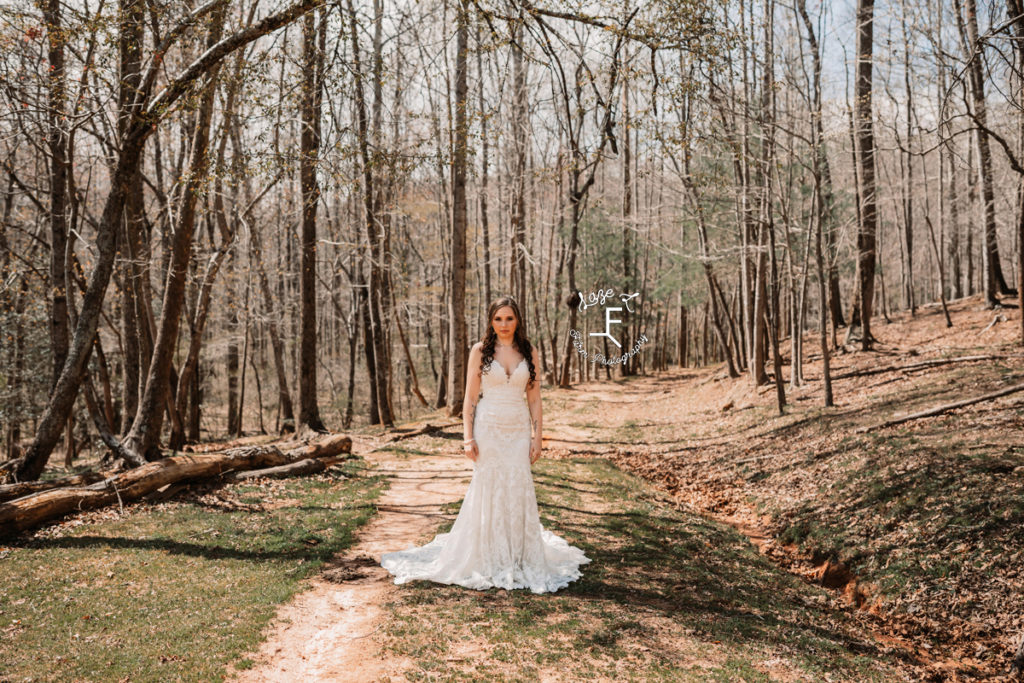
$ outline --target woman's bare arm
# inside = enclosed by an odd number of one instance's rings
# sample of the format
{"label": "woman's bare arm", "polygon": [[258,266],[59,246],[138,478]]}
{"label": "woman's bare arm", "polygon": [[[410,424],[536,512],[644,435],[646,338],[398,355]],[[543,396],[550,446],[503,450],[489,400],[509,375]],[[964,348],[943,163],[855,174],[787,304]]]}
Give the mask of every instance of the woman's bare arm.
{"label": "woman's bare arm", "polygon": [[[472,442],[475,412],[481,385],[480,365],[482,354],[481,345],[478,341],[471,349],[467,363],[466,389],[462,411],[464,426],[464,442]],[[475,443],[473,449],[467,449],[467,453],[474,461],[476,452]]]}
{"label": "woman's bare arm", "polygon": [[533,364],[538,376],[532,385],[528,385],[526,393],[530,413],[533,436],[531,448],[531,463],[540,457],[542,440],[542,406],[539,374],[540,370],[540,362],[538,350],[534,348],[532,352]]}

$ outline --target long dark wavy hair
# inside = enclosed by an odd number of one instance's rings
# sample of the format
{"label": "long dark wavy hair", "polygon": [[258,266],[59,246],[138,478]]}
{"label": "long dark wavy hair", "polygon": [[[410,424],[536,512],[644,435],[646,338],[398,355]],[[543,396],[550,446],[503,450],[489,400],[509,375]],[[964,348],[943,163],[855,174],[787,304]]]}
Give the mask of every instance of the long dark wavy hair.
{"label": "long dark wavy hair", "polygon": [[533,362],[532,353],[533,347],[527,337],[525,322],[518,306],[514,299],[509,296],[502,296],[495,300],[489,305],[488,310],[484,335],[481,340],[482,346],[481,374],[488,371],[491,363],[494,359],[494,355],[497,336],[492,324],[493,319],[497,311],[501,308],[507,306],[512,309],[517,322],[513,338],[513,345],[524,357],[528,367],[530,375],[528,386],[532,386],[536,379],[536,369]]}

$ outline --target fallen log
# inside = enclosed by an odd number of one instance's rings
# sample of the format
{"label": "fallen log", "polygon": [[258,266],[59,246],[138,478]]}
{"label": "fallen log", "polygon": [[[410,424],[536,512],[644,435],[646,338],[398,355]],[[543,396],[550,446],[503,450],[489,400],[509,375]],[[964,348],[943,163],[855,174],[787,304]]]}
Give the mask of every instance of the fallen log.
{"label": "fallen log", "polygon": [[972,362],[988,360],[997,360],[1007,358],[1002,355],[976,355],[951,358],[944,358],[921,361],[905,365],[892,365],[881,367],[850,371],[831,376],[833,380],[874,375],[888,372],[912,370],[963,362]]}
{"label": "fallen log", "polygon": [[283,465],[262,469],[230,472],[222,476],[222,480],[229,481],[242,481],[263,478],[284,478],[318,473],[322,472],[332,465],[344,460],[352,456],[317,458],[308,458]]}
{"label": "fallen log", "polygon": [[871,426],[859,428],[855,433],[866,433],[894,426],[918,419],[939,415],[955,409],[972,405],[1015,393],[1024,391],[1024,383],[1022,383],[978,397],[955,402],[884,422]]}
{"label": "fallen log", "polygon": [[351,438],[344,435],[336,434],[327,436],[321,439],[289,449],[286,453],[289,461],[310,458],[322,458],[335,456],[341,453],[350,453],[352,444]]}
{"label": "fallen log", "polygon": [[401,432],[393,435],[388,439],[388,443],[393,443],[402,440],[413,438],[422,435],[436,432],[452,426],[461,425],[461,421],[454,421],[446,424],[437,424],[427,423],[411,430],[406,432]]}
{"label": "fallen log", "polygon": [[104,475],[93,471],[88,471],[73,475],[47,481],[33,481],[0,485],[0,502],[18,498],[29,494],[56,488],[78,486],[95,483],[104,479]]}
{"label": "fallen log", "polygon": [[228,472],[251,470],[286,465],[297,460],[314,459],[329,459],[351,450],[351,438],[341,435],[332,435],[317,442],[302,445],[283,453],[277,445],[242,447],[216,453],[174,455],[118,474],[84,487],[64,487],[29,494],[0,504],[0,537],[7,536],[75,511],[93,509],[117,502],[121,504],[141,498],[171,484],[187,480],[191,481],[220,476]]}
{"label": "fallen log", "polygon": [[314,443],[301,446],[287,451],[290,463],[267,468],[225,473],[220,479],[227,481],[251,480],[263,477],[274,478],[283,478],[318,473],[335,464],[351,457],[351,439],[345,436],[335,435]]}
{"label": "fallen log", "polygon": [[166,485],[188,478],[201,478],[220,474],[233,469],[249,469],[285,463],[287,458],[276,446],[233,449],[222,453],[181,455],[165,458],[119,474],[85,487],[61,488],[32,494],[0,504],[0,537],[12,534],[73,511],[93,509],[115,502],[133,501]]}
{"label": "fallen log", "polygon": [[178,483],[166,485],[149,494],[145,495],[142,499],[152,504],[156,504],[169,499],[181,491],[188,488],[188,483],[184,482],[178,482]]}

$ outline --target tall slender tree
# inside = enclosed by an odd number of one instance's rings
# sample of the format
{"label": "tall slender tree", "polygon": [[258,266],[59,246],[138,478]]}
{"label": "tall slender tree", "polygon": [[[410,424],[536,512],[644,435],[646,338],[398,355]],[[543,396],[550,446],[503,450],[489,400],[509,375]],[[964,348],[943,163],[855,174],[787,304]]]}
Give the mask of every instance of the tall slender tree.
{"label": "tall slender tree", "polygon": [[456,0],[455,112],[451,174],[452,200],[452,215],[450,235],[450,265],[451,271],[448,310],[449,335],[447,393],[447,414],[453,416],[461,415],[465,384],[468,351],[466,322],[465,318],[467,203],[466,195],[468,132],[467,112],[468,104],[467,64],[468,36],[468,9],[464,0]]}
{"label": "tall slender tree", "polygon": [[872,95],[873,39],[874,0],[858,0],[856,16],[857,32],[854,120],[854,155],[858,180],[858,217],[856,294],[851,315],[851,332],[856,325],[860,327],[860,341],[862,350],[869,350],[874,346],[870,326],[873,309],[876,257],[877,210],[875,171],[875,156]]}
{"label": "tall slender tree", "polygon": [[303,45],[300,152],[299,167],[302,197],[301,218],[301,328],[299,386],[299,424],[315,431],[327,431],[320,417],[317,395],[317,339],[318,335],[316,310],[317,296],[317,215],[320,197],[317,169],[321,137],[321,118],[325,43],[327,26],[326,11],[320,10],[319,22],[312,11],[305,16],[302,29]]}

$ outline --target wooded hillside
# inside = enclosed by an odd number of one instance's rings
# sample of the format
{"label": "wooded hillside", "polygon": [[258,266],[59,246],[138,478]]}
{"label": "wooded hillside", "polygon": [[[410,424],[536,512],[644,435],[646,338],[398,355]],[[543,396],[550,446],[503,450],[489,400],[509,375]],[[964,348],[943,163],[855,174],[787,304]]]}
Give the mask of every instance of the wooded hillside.
{"label": "wooded hillside", "polygon": [[[484,331],[486,304],[501,293],[516,297],[549,385],[721,362],[731,376],[749,375],[750,388],[772,384],[780,412],[792,387],[821,381],[825,406],[842,399],[842,383],[833,390],[828,358],[839,349],[866,353],[874,346],[871,321],[980,293],[985,307],[1014,306],[1024,261],[1024,13],[1020,0],[826,3],[762,0],[542,3],[514,0],[343,1],[213,0],[199,4],[136,0],[44,0],[0,5],[0,427],[6,480],[37,480],[57,450],[69,468],[84,447],[106,453],[106,460],[136,468],[188,443],[255,432],[343,430],[358,422],[387,425],[438,407],[461,410],[467,349]],[[618,306],[614,346],[588,335],[606,330],[605,311],[590,296],[610,289]],[[623,364],[592,364],[575,351],[571,330],[578,330],[590,351],[613,359],[639,347]],[[807,379],[802,368],[812,355],[824,359],[822,374]],[[801,332],[816,331],[809,350]]]}

